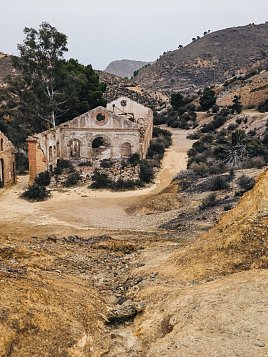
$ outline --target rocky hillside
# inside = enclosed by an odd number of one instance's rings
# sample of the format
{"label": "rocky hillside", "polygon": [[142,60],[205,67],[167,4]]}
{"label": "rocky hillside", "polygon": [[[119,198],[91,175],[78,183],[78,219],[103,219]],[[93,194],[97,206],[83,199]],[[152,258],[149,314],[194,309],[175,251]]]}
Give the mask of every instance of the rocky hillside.
{"label": "rocky hillside", "polygon": [[208,34],[200,38],[194,39],[192,43],[183,48],[168,52],[162,55],[155,63],[140,70],[135,79],[144,86],[156,89],[191,92],[200,88],[217,83],[222,83],[228,78],[234,75],[246,73],[255,70],[259,71],[268,67],[268,23],[265,24],[257,25],[252,24],[245,26],[229,28]]}
{"label": "rocky hillside", "polygon": [[144,88],[136,83],[132,80],[116,76],[102,71],[98,71],[101,81],[106,84],[106,90],[104,94],[105,98],[109,101],[114,100],[121,96],[126,96],[140,103],[150,107],[156,110],[160,110],[164,108],[170,99],[164,94],[158,91],[153,90]]}
{"label": "rocky hillside", "polygon": [[180,242],[179,246],[174,246],[174,252],[169,257],[162,255],[161,262],[155,255],[148,263],[148,253],[144,254],[147,259],[146,266],[135,270],[136,277],[154,272],[158,274],[154,286],[144,286],[137,293],[138,297],[146,301],[153,301],[147,307],[146,311],[136,322],[136,330],[147,349],[147,356],[235,356],[266,356],[268,351],[267,347],[267,296],[266,292],[268,280],[267,268],[268,264],[267,248],[268,228],[268,195],[268,178],[267,173],[263,173],[254,189],[246,194],[236,208],[225,214],[215,227],[192,242]]}
{"label": "rocky hillside", "polygon": [[1,52],[0,53],[0,85],[2,85],[5,83],[4,78],[8,75],[16,74],[15,73],[16,71],[12,65],[11,56],[8,55]]}
{"label": "rocky hillside", "polygon": [[112,62],[106,67],[105,72],[116,75],[117,76],[125,78],[125,77],[130,78],[133,76],[134,72],[145,66],[149,64],[151,62],[147,62],[131,60],[124,59],[122,60],[117,60]]}
{"label": "rocky hillside", "polygon": [[235,95],[240,96],[240,100],[242,105],[247,108],[256,107],[259,103],[263,102],[268,99],[268,70],[264,70],[259,73],[250,75],[241,75],[233,77],[225,81],[223,85],[216,87],[216,91],[218,95],[217,104],[222,107],[232,105],[232,102]]}

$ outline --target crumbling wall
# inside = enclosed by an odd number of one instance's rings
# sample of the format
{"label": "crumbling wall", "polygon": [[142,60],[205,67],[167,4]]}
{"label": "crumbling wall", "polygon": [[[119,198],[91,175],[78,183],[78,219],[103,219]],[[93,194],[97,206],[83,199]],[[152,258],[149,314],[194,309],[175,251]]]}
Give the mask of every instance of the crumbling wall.
{"label": "crumbling wall", "polygon": [[43,151],[40,147],[37,138],[33,137],[27,138],[28,148],[29,170],[29,184],[33,183],[35,178],[38,174],[47,170],[48,168],[47,164],[47,159]]}
{"label": "crumbling wall", "polygon": [[[134,153],[138,153],[142,158],[146,157],[149,144],[152,137],[153,123],[153,114],[152,110],[130,100],[127,109],[135,112],[132,116],[116,113],[103,107],[98,107],[54,128],[48,130],[28,139],[29,153],[29,161],[30,183],[39,172],[54,169],[59,159],[66,159],[78,162],[89,161],[99,161],[105,159],[122,159]],[[93,141],[99,138],[103,139],[103,144],[96,148]]]}
{"label": "crumbling wall", "polygon": [[15,155],[15,149],[13,145],[4,134],[0,131],[0,187],[8,186],[14,184],[16,181],[16,176]]}

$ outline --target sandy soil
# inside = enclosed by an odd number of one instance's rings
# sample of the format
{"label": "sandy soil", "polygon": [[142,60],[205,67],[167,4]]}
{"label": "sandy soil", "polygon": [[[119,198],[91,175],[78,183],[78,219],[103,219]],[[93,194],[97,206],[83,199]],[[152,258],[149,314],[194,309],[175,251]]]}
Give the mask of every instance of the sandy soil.
{"label": "sandy soil", "polygon": [[8,224],[12,222],[37,225],[61,225],[67,227],[71,227],[84,229],[97,228],[122,229],[131,229],[138,230],[155,227],[159,225],[161,221],[166,219],[165,215],[161,218],[157,215],[144,216],[138,215],[129,215],[125,210],[142,199],[151,195],[155,195],[168,185],[178,172],[186,168],[187,150],[192,146],[192,141],[186,138],[188,132],[184,131],[173,130],[173,145],[167,151],[163,160],[163,165],[156,178],[154,184],[147,188],[133,191],[121,192],[113,192],[106,190],[89,190],[87,186],[70,189],[61,192],[53,191],[51,199],[40,203],[30,203],[19,198],[19,195],[27,185],[28,180],[27,176],[19,177],[17,185],[2,194],[1,199],[1,222]]}
{"label": "sandy soil", "polygon": [[[227,213],[213,229],[198,237],[185,238],[185,232],[160,230],[156,227],[174,213],[167,212],[148,215],[128,208],[151,198],[158,198],[158,193],[166,187],[178,171],[186,168],[186,153],[193,142],[186,139],[186,132],[174,131],[173,145],[166,154],[155,184],[145,189],[127,192],[91,191],[84,187],[54,193],[49,201],[38,203],[30,203],[19,198],[19,194],[27,184],[27,177],[20,177],[18,185],[0,195],[1,208],[0,231],[0,356],[29,357],[37,356],[96,357],[153,357],[157,356],[208,357],[257,357],[268,356],[268,302],[267,298],[268,268],[268,173],[264,173],[253,190],[245,194],[238,206]],[[110,310],[121,306],[118,300],[124,298],[126,303],[143,302],[145,308],[133,321],[129,320],[118,325],[106,325]]]}

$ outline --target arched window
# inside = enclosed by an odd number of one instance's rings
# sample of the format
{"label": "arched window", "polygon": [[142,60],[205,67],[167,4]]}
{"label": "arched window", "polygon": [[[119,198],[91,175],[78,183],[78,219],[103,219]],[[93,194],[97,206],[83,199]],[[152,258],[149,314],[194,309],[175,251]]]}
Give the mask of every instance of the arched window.
{"label": "arched window", "polygon": [[49,146],[49,162],[51,163],[53,160],[53,150],[52,146]]}
{"label": "arched window", "polygon": [[58,141],[56,144],[56,149],[57,157],[60,157],[60,145]]}
{"label": "arched window", "polygon": [[111,140],[109,137],[100,135],[100,136],[95,137],[91,144],[92,150],[92,159],[94,160],[98,160],[107,159],[111,158],[112,154],[112,149]]}
{"label": "arched window", "polygon": [[3,151],[4,150],[3,145],[3,138],[1,138],[0,143],[0,151]]}
{"label": "arched window", "polygon": [[73,139],[70,143],[70,157],[73,158],[80,158],[80,141],[77,139]]}
{"label": "arched window", "polygon": [[128,142],[126,142],[122,144],[121,147],[121,157],[124,158],[129,158],[131,155],[131,144]]}

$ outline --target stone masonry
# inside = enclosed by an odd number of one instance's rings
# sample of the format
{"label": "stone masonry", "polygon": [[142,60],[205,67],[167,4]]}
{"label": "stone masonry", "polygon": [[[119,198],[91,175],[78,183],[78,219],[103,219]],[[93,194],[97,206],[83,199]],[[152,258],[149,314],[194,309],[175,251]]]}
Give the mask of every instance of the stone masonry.
{"label": "stone masonry", "polygon": [[4,134],[0,131],[0,188],[14,184],[16,181],[16,177],[15,156],[15,148],[13,145]]}
{"label": "stone masonry", "polygon": [[138,153],[141,158],[145,158],[152,137],[153,123],[153,114],[152,110],[126,97],[122,97],[108,104],[106,108],[102,107],[98,107],[83,114],[69,121],[27,139],[28,144],[29,166],[29,179],[31,183],[40,172],[47,170],[51,171],[56,167],[58,159],[66,159],[78,163],[89,161],[95,164],[104,159],[123,159],[128,157],[134,153]]}

